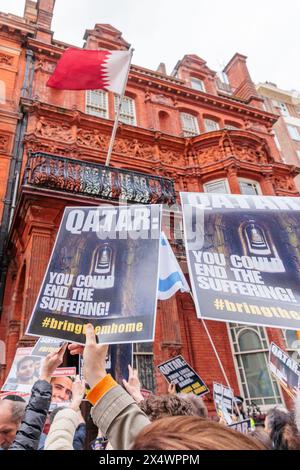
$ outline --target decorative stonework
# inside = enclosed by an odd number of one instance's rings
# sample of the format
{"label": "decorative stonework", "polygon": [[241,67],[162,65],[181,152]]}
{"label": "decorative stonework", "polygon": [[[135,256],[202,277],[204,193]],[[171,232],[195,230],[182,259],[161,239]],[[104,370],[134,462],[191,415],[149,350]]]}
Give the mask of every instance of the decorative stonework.
{"label": "decorative stonework", "polygon": [[11,66],[13,66],[14,57],[10,55],[0,52],[0,65]]}
{"label": "decorative stonework", "polygon": [[0,134],[0,152],[3,153],[7,153],[9,150],[10,137],[9,136],[4,134]]}
{"label": "decorative stonework", "polygon": [[292,177],[288,176],[284,175],[286,176],[274,177],[274,182],[275,190],[284,191],[288,191],[288,192],[292,191],[294,192],[296,191],[296,187],[294,181]]}

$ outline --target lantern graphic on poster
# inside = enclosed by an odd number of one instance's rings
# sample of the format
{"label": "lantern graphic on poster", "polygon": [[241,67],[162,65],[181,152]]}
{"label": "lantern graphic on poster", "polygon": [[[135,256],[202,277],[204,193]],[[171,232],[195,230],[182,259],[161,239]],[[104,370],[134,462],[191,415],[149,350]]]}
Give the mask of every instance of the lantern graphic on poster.
{"label": "lantern graphic on poster", "polygon": [[90,275],[97,276],[97,288],[102,289],[112,288],[114,286],[115,278],[115,254],[113,249],[108,243],[104,243],[99,246],[94,250],[92,258]]}
{"label": "lantern graphic on poster", "polygon": [[270,233],[264,226],[264,224],[260,222],[259,223],[252,219],[250,219],[241,223],[239,229],[239,233],[243,249],[244,255],[251,258],[257,270],[263,272],[278,273],[285,272],[285,268],[282,261],[279,256],[277,250]]}

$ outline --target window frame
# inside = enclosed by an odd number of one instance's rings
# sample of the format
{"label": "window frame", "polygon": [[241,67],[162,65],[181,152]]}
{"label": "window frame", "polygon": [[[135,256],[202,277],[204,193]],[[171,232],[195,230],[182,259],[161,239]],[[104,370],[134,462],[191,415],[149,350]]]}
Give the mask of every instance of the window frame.
{"label": "window frame", "polygon": [[[109,119],[109,105],[108,92],[107,92],[103,90],[87,90],[85,94],[85,113],[93,116],[100,117],[104,119]],[[89,101],[89,95],[90,97],[92,93],[104,96],[105,106],[101,107],[93,106],[91,103],[91,98]],[[104,115],[88,112],[89,107],[90,109],[94,108],[96,110],[105,111],[105,117]]]}
{"label": "window frame", "polygon": [[[205,183],[203,185],[204,192],[209,193],[210,193],[208,190],[207,192],[207,187],[212,184],[223,183],[224,181],[227,192],[225,193],[218,193],[221,194],[230,194],[230,187],[227,178],[222,178],[220,179],[212,180]],[[213,191],[211,192],[212,194],[213,192]]]}
{"label": "window frame", "polygon": [[[266,397],[257,397],[256,400],[261,400],[263,403],[257,403],[262,412],[266,412],[270,409],[276,406],[286,406],[281,388],[277,380],[271,374],[268,367],[268,359],[270,342],[265,327],[259,326],[226,322],[230,345],[240,394],[245,400],[245,405],[250,405],[251,401],[255,403],[255,399],[250,396],[246,373],[241,359],[242,366],[240,367],[238,361],[237,356],[241,357],[244,355],[264,353],[266,361],[266,369],[269,375],[274,395],[274,404],[266,403],[264,402],[270,398]],[[249,330],[255,332],[258,336],[262,345],[261,349],[242,351],[239,350],[239,343],[238,338],[244,330]],[[241,329],[238,332],[234,331],[236,341],[233,340],[232,331],[237,328]],[[244,382],[240,373],[240,372],[241,368],[243,370]],[[244,386],[247,391],[248,397],[245,396],[244,391]],[[276,384],[279,393],[277,395],[274,384]],[[235,343],[237,346],[237,352],[235,349]]]}
{"label": "window frame", "polygon": [[[145,388],[155,394],[157,386],[156,387],[155,372],[154,356],[153,347],[153,342],[152,345],[152,350],[151,352],[147,351],[139,351],[139,347],[144,345],[143,344],[145,343],[134,343],[133,346],[133,366],[137,371],[138,376],[140,381],[141,381],[142,388]],[[147,388],[147,384],[144,384],[141,379],[140,366],[140,364],[138,358],[142,358],[140,357],[146,357],[151,358],[152,366],[152,374],[149,374],[152,376],[153,388],[149,387]],[[148,343],[146,344],[150,344],[152,343]]]}
{"label": "window frame", "polygon": [[[300,141],[300,132],[298,127],[293,125],[288,124],[287,127],[289,135],[291,139],[296,141]],[[295,136],[294,134],[295,131]],[[297,136],[296,134],[297,132]]]}
{"label": "window frame", "polygon": [[[263,195],[260,184],[258,181],[245,178],[241,177],[238,177],[239,187],[242,195],[243,194],[241,190],[240,183],[245,183],[250,184],[254,186],[258,189],[258,193],[256,195],[261,196],[259,195]],[[245,195],[247,195],[246,193]],[[252,194],[254,195],[256,194]]]}
{"label": "window frame", "polygon": [[[121,108],[119,119],[119,122],[121,122],[128,125],[137,126],[136,109],[135,102],[135,98],[128,96],[125,95],[123,98],[123,102],[129,101],[132,105],[132,114],[127,114],[123,112],[122,111],[122,105]],[[119,103],[120,97],[119,95],[114,94],[114,115],[116,116],[117,111]],[[123,120],[123,117],[132,119],[132,122],[128,122]]]}
{"label": "window frame", "polygon": [[[206,92],[205,85],[203,80],[197,77],[191,76],[190,77],[190,84],[192,89],[196,91],[199,91]],[[199,84],[201,88],[193,87],[193,80],[195,84]]]}
{"label": "window frame", "polygon": [[[204,125],[205,131],[206,133],[211,132],[215,132],[220,130],[220,124],[218,120],[216,119],[211,118],[207,117],[204,117],[203,122],[204,120]],[[217,127],[216,129],[207,130],[207,126],[206,125],[207,121],[210,121],[211,123],[215,123]]]}
{"label": "window frame", "polygon": [[[189,137],[194,137],[198,135],[200,135],[200,131],[197,117],[193,114],[189,113],[185,111],[180,111],[180,119],[183,136],[188,138]],[[187,116],[192,119],[195,129],[195,133],[190,129],[184,127],[184,124],[183,115]]]}

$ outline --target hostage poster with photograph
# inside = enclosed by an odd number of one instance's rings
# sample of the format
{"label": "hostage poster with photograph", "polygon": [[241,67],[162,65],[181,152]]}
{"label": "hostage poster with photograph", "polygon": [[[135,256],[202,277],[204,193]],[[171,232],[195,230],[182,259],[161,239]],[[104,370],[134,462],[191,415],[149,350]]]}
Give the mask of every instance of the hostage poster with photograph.
{"label": "hostage poster with photograph", "polygon": [[52,337],[78,343],[85,344],[85,324],[92,323],[100,343],[116,344],[134,342],[153,341],[156,312],[161,221],[161,205],[135,205],[121,207],[107,206],[80,208],[66,207],[45,276],[27,330],[27,334]]}
{"label": "hostage poster with photograph", "polygon": [[227,425],[231,425],[235,422],[233,414],[234,415],[233,411],[234,405],[234,395],[232,389],[221,384],[213,383],[213,395],[215,406],[217,413],[217,415],[227,423]]}
{"label": "hostage poster with photograph", "polygon": [[39,378],[40,374],[40,370],[42,362],[42,358],[36,355],[32,355],[33,348],[18,348],[15,355],[14,360],[9,373],[4,384],[1,389],[2,391],[17,392],[21,392],[26,394],[30,393],[33,385]]}
{"label": "hostage poster with photograph", "polygon": [[271,343],[269,353],[269,367],[271,372],[290,396],[295,399],[299,387],[300,367],[297,361],[296,361],[274,343]]}
{"label": "hostage poster with photograph", "polygon": [[300,330],[300,198],[199,193],[181,193],[181,198],[184,222],[185,244],[192,287],[198,317],[220,321],[249,324],[296,330]]}
{"label": "hostage poster with photograph", "polygon": [[73,384],[76,378],[76,367],[59,367],[52,374],[50,383],[52,387],[52,396],[50,410],[52,410],[57,407],[66,407],[70,406],[72,399],[72,390]]}
{"label": "hostage poster with photograph", "polygon": [[199,396],[203,395],[209,392],[208,388],[201,378],[199,376],[185,360],[181,355],[173,358],[157,366],[160,372],[161,372],[169,383],[175,384],[177,393],[193,393]]}

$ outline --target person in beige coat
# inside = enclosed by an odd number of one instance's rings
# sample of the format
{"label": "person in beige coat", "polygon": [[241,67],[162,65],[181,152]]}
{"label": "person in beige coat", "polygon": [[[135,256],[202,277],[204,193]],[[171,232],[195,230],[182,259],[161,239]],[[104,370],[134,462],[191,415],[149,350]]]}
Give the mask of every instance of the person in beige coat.
{"label": "person in beige coat", "polygon": [[80,405],[85,393],[85,383],[77,376],[72,388],[72,401],[70,407],[60,410],[56,415],[51,426],[45,442],[44,450],[73,450],[73,441],[76,429],[79,424],[80,418]]}

